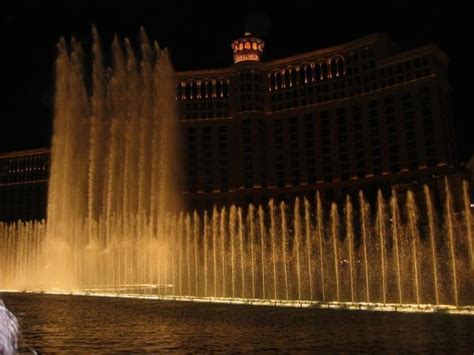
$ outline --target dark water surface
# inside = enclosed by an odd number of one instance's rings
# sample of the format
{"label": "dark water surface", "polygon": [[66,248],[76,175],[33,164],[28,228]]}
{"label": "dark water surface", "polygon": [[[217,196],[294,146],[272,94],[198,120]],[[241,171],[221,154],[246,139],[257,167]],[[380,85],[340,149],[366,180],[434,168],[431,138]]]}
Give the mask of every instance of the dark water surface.
{"label": "dark water surface", "polygon": [[168,351],[191,352],[315,352],[377,352],[381,351],[404,352],[460,352],[472,354],[474,350],[474,317],[466,316],[435,314],[405,314],[401,313],[306,309],[254,306],[191,303],[154,300],[29,294],[0,293],[6,305],[17,317],[21,325],[24,349],[33,349],[39,352],[84,352],[88,353],[128,351],[133,352],[155,352]]}

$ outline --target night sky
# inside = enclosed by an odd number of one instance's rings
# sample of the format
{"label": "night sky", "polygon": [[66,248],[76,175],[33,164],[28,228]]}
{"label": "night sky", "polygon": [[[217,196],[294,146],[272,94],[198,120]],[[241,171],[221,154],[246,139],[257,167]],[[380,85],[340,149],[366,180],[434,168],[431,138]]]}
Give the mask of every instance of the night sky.
{"label": "night sky", "polygon": [[231,41],[247,30],[259,34],[266,42],[265,59],[269,60],[339,44],[376,32],[387,32],[397,47],[407,50],[423,44],[437,44],[450,58],[449,73],[453,94],[456,136],[461,159],[467,160],[474,151],[472,135],[472,99],[473,69],[471,51],[473,36],[473,3],[469,1],[458,2],[380,1],[372,3],[360,1],[311,1],[265,2],[225,1],[206,3],[199,1],[167,1],[175,6],[163,5],[164,1],[129,1],[125,3],[100,1],[101,5],[92,5],[93,1],[65,1],[66,5],[54,5],[47,1],[36,1],[34,5],[26,1],[0,1],[0,79],[4,94],[0,103],[0,152],[50,146],[54,78],[53,67],[56,52],[55,45],[60,36],[79,38],[87,48],[91,43],[90,30],[93,23],[98,27],[104,47],[108,47],[115,32],[137,43],[139,27],[144,26],[150,38],[169,48],[176,70],[187,70],[230,66],[232,62]]}

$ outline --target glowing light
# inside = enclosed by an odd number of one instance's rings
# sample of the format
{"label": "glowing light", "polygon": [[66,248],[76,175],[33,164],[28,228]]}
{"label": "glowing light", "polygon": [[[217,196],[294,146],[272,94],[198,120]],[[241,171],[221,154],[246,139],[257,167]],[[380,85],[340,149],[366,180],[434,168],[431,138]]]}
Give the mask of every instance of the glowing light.
{"label": "glowing light", "polygon": [[250,53],[246,53],[248,54],[236,54],[234,57],[234,62],[236,63],[244,61],[259,61],[259,56],[256,54]]}
{"label": "glowing light", "polygon": [[[408,304],[365,302],[339,302],[335,301],[329,302],[302,300],[261,299],[243,298],[211,297],[173,296],[145,294],[127,293],[118,294],[104,291],[92,294],[86,291],[82,292],[69,292],[56,290],[43,292],[47,294],[66,295],[72,295],[94,297],[121,298],[146,299],[169,301],[194,302],[201,303],[215,303],[234,304],[258,306],[268,306],[298,308],[311,308],[361,311],[359,310],[394,312],[417,313],[431,313],[440,312],[444,314],[463,315],[474,315],[474,307],[470,306],[437,305],[427,304]],[[2,290],[2,292],[23,292],[19,290]],[[37,293],[28,290],[26,293]],[[151,287],[158,285],[148,285]],[[174,285],[167,285],[166,286],[171,287]]]}

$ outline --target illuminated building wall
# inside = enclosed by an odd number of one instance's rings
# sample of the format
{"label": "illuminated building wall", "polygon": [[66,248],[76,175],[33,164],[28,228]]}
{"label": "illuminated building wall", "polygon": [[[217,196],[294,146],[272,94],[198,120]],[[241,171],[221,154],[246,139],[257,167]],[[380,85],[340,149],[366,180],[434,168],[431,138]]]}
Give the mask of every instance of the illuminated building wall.
{"label": "illuminated building wall", "polygon": [[49,149],[40,149],[4,154],[0,154],[0,220],[10,221],[19,219],[26,220],[44,218],[46,214],[47,200],[47,184],[49,175],[50,157],[50,153]]}

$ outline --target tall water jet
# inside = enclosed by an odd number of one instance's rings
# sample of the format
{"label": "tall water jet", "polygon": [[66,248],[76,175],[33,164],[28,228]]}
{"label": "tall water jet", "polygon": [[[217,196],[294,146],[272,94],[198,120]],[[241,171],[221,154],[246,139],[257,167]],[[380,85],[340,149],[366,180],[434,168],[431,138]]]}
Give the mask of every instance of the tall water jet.
{"label": "tall water jet", "polygon": [[240,248],[240,264],[241,286],[241,297],[245,299],[245,276],[244,255],[244,226],[242,214],[242,210],[239,206],[238,211],[238,231]]}
{"label": "tall water jet", "polygon": [[277,297],[277,277],[276,266],[277,262],[276,257],[277,259],[276,250],[276,233],[275,208],[273,199],[269,201],[270,224],[270,229],[271,241],[272,247],[271,246],[272,254],[271,252],[272,257],[273,273],[274,298],[276,301]]}
{"label": "tall water jet", "polygon": [[295,199],[294,212],[293,210],[294,220],[294,246],[296,254],[296,260],[297,282],[298,300],[301,300],[301,274],[300,255],[301,233],[300,207],[300,201],[298,197]]}
{"label": "tall water jet", "polygon": [[411,246],[411,252],[413,272],[413,280],[415,288],[416,302],[418,304],[420,304],[420,289],[419,285],[420,281],[419,279],[418,252],[418,227],[417,229],[418,217],[417,210],[415,202],[414,195],[412,191],[407,191],[407,210],[409,225],[409,231]]}
{"label": "tall water jet", "polygon": [[368,260],[367,244],[368,240],[368,235],[367,226],[368,222],[367,218],[368,212],[368,208],[363,192],[359,191],[360,216],[361,222],[361,233],[363,249],[364,267],[365,275],[366,297],[366,301],[370,303],[369,275]]}
{"label": "tall water jet", "polygon": [[427,210],[429,234],[431,253],[431,260],[433,272],[433,279],[435,294],[435,301],[438,306],[439,303],[438,276],[437,253],[436,248],[435,233],[435,219],[434,212],[431,195],[428,186],[424,184],[424,192]]}
{"label": "tall water jet", "polygon": [[354,242],[353,219],[353,209],[351,200],[349,196],[346,196],[346,204],[345,208],[346,220],[346,237],[348,244],[349,258],[350,288],[351,302],[354,302],[354,281],[353,277],[354,273],[353,268],[354,258],[353,254],[354,246]]}
{"label": "tall water jet", "polygon": [[[65,39],[59,41],[56,65],[55,106],[46,234],[41,251],[44,266],[40,277],[43,289],[57,288],[66,289],[130,283],[162,279],[164,258],[150,270],[145,266],[150,264],[148,255],[139,262],[136,253],[140,245],[158,245],[163,231],[166,211],[180,209],[179,158],[177,139],[177,111],[175,98],[175,77],[167,52],[150,44],[143,29],[140,34],[141,60],[136,56],[129,41],[115,37],[112,46],[112,67],[105,68],[98,32],[93,27],[92,64],[91,81],[85,71],[83,50],[76,40],[72,40],[69,51]],[[121,256],[119,265],[113,257],[110,265],[104,262],[114,253]],[[145,232],[152,225],[152,236]],[[91,82],[89,92],[86,86]]]}
{"label": "tall water jet", "polygon": [[395,253],[396,274],[397,278],[396,280],[397,286],[398,296],[398,300],[400,304],[403,302],[402,294],[401,271],[400,248],[400,232],[399,228],[400,224],[400,218],[398,206],[398,201],[397,196],[395,190],[392,189],[392,196],[390,201],[391,207],[391,221],[393,241]]}
{"label": "tall water jet", "polygon": [[236,281],[235,279],[236,275],[235,268],[235,250],[236,217],[236,206],[232,204],[230,211],[229,227],[230,241],[229,240],[230,246],[231,271],[231,290],[232,298],[235,298],[235,285]]}
{"label": "tall water jet", "polygon": [[252,299],[256,298],[255,285],[256,281],[255,268],[256,261],[255,258],[255,247],[257,244],[255,236],[255,209],[253,205],[254,204],[250,204],[248,210],[249,237],[250,248],[251,258],[251,269]]}
{"label": "tall water jet", "polygon": [[218,296],[217,289],[217,279],[218,275],[217,264],[217,243],[219,223],[219,215],[216,207],[214,205],[212,216],[212,237],[213,259],[213,274],[214,296]]}
{"label": "tall water jet", "polygon": [[310,292],[310,300],[313,300],[313,291],[312,268],[312,248],[311,235],[312,231],[311,226],[311,216],[310,205],[309,201],[305,198],[304,200],[305,214],[305,233],[306,237],[307,257],[308,275],[308,279],[309,285],[308,285]]}
{"label": "tall water jet", "polygon": [[184,234],[183,219],[183,213],[181,212],[179,216],[178,225],[178,265],[177,270],[179,282],[179,295],[182,296],[183,294],[183,284],[182,280],[183,270],[183,239]]}
{"label": "tall water jet", "polygon": [[[199,272],[199,239],[201,235],[200,232],[200,218],[198,213],[194,210],[193,217],[193,240],[194,262],[194,279],[195,283],[194,288],[194,294],[199,296],[199,276],[198,278]],[[206,279],[207,276],[207,268],[205,264],[204,271],[205,269],[204,275]],[[206,239],[206,231],[204,228],[204,236]],[[206,247],[204,247],[204,251],[206,255]]]}
{"label": "tall water jet", "polygon": [[386,236],[385,231],[385,212],[384,201],[381,190],[378,190],[377,197],[377,231],[379,236],[380,252],[380,262],[382,285],[382,295],[383,303],[386,303],[386,279],[385,270],[386,266],[385,255],[385,240]]}
{"label": "tall water jet", "polygon": [[471,203],[469,193],[469,184],[467,181],[463,181],[463,195],[464,213],[464,217],[466,226],[466,230],[468,245],[468,253],[470,257],[470,263],[471,271],[474,271],[474,257],[472,229],[472,224],[473,224],[472,220]]}
{"label": "tall water jet", "polygon": [[207,211],[205,211],[204,216],[204,240],[203,238],[204,249],[203,254],[204,252],[204,261],[203,259],[204,267],[204,297],[208,297],[208,243],[209,225],[208,227],[209,221]]}
{"label": "tall water jet", "polygon": [[191,260],[192,234],[191,217],[189,213],[187,213],[186,216],[186,240],[185,245],[186,257],[186,261],[187,279],[186,277],[187,285],[187,295],[191,294]]}
{"label": "tall water jet", "polygon": [[324,220],[323,209],[319,191],[317,191],[316,196],[316,209],[317,238],[319,246],[320,274],[321,272],[321,283],[322,299],[324,303],[326,301],[325,292],[325,279],[324,258],[323,260],[324,254],[323,248],[324,230]]}
{"label": "tall water jet", "polygon": [[340,299],[340,294],[339,273],[339,259],[338,254],[337,239],[339,235],[339,216],[337,206],[334,202],[331,205],[331,238],[333,250],[334,272],[336,288],[336,299],[339,303]]}
{"label": "tall water jet", "polygon": [[286,205],[283,200],[280,205],[281,221],[281,236],[282,250],[283,260],[282,258],[283,265],[285,285],[285,290],[286,300],[289,300],[289,291],[288,268],[287,248],[288,242],[288,230],[286,218]]}
{"label": "tall water jet", "polygon": [[454,238],[454,224],[453,220],[454,218],[452,208],[452,198],[448,180],[445,177],[445,184],[446,206],[446,227],[448,236],[452,273],[452,278],[454,297],[454,301],[455,305],[459,305],[459,301],[458,292],[456,259],[455,250],[456,248]]}
{"label": "tall water jet", "polygon": [[178,221],[176,216],[173,216],[172,221],[171,219],[172,228],[171,235],[170,235],[172,243],[170,244],[172,245],[171,250],[171,259],[170,257],[171,266],[172,282],[173,294],[176,294],[176,282],[177,278],[176,273],[177,269],[176,264],[176,249],[177,245],[176,241],[178,240],[178,231],[177,229],[178,225]]}
{"label": "tall water jet", "polygon": [[220,218],[220,230],[221,248],[221,252],[222,282],[222,297],[226,297],[226,252],[225,248],[226,232],[226,210],[224,206],[221,211]]}
{"label": "tall water jet", "polygon": [[259,224],[260,245],[261,251],[261,267],[262,289],[262,299],[266,299],[265,284],[265,271],[266,273],[265,264],[266,259],[265,248],[265,220],[263,207],[260,205],[258,210]]}

